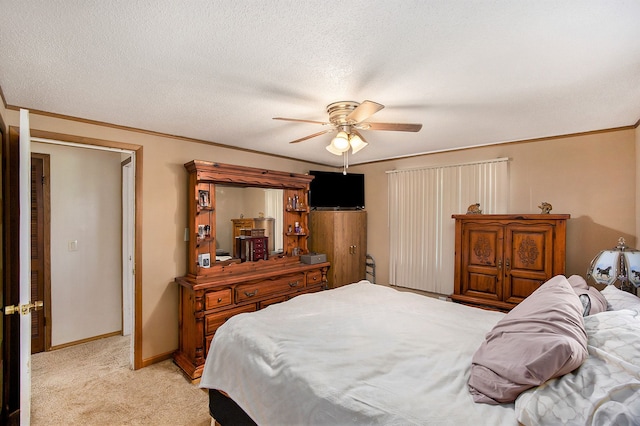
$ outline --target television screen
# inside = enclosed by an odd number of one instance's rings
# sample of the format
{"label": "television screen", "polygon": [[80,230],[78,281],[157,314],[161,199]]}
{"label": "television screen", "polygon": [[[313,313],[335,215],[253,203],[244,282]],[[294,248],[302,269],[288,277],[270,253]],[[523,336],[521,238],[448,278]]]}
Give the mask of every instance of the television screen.
{"label": "television screen", "polygon": [[364,174],[355,174],[351,173],[345,174],[338,172],[314,171],[313,170],[308,173],[316,177],[310,182],[309,201],[309,207],[319,209],[325,208],[338,209],[364,209]]}

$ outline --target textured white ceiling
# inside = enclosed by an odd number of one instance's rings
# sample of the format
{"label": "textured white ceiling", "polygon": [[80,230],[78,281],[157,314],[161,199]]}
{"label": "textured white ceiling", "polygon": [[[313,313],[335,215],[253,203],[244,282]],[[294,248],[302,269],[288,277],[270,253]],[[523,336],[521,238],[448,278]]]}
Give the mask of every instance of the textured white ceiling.
{"label": "textured white ceiling", "polygon": [[380,1],[212,0],[175,1],[129,0],[94,1],[78,0],[0,0],[0,85],[7,105],[27,108],[197,139],[336,166],[343,161],[325,150],[331,136],[327,134],[295,145],[287,142],[324,129],[319,125],[271,120],[277,116],[326,121],[325,106],[333,101],[369,99],[386,105],[370,121],[423,123],[420,133],[377,131],[362,132],[371,145],[350,158],[352,164],[428,152],[634,125],[640,117],[640,0],[504,0]]}

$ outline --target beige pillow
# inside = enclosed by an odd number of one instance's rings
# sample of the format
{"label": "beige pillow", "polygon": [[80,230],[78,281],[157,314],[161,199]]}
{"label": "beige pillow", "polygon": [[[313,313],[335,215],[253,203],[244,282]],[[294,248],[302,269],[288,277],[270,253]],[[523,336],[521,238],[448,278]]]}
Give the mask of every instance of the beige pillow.
{"label": "beige pillow", "polygon": [[552,378],[561,376],[572,371],[581,365],[587,357],[587,339],[582,316],[582,305],[577,295],[565,277],[560,275],[549,280],[501,319],[487,335],[485,340],[473,356],[468,386],[475,402],[493,404],[513,402],[520,393],[527,389],[539,385]]}

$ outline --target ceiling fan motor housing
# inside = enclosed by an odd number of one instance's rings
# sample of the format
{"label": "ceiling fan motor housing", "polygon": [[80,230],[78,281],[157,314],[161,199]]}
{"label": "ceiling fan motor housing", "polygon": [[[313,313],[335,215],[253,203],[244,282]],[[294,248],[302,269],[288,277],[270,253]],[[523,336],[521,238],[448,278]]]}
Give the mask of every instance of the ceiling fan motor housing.
{"label": "ceiling fan motor housing", "polygon": [[329,115],[329,121],[336,126],[340,126],[356,124],[354,120],[347,120],[347,118],[351,112],[355,110],[360,104],[359,102],[351,101],[338,101],[340,102],[335,102],[328,105],[326,110]]}

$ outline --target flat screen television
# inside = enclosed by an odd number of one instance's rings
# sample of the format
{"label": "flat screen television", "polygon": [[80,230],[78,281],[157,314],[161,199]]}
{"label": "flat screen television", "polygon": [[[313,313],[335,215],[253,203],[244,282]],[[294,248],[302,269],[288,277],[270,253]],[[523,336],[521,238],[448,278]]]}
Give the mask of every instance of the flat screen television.
{"label": "flat screen television", "polygon": [[344,210],[364,209],[365,205],[365,197],[364,174],[347,173],[346,175],[340,172],[315,171],[311,170],[309,174],[315,177],[310,183],[309,200],[309,206],[313,209],[346,209]]}

